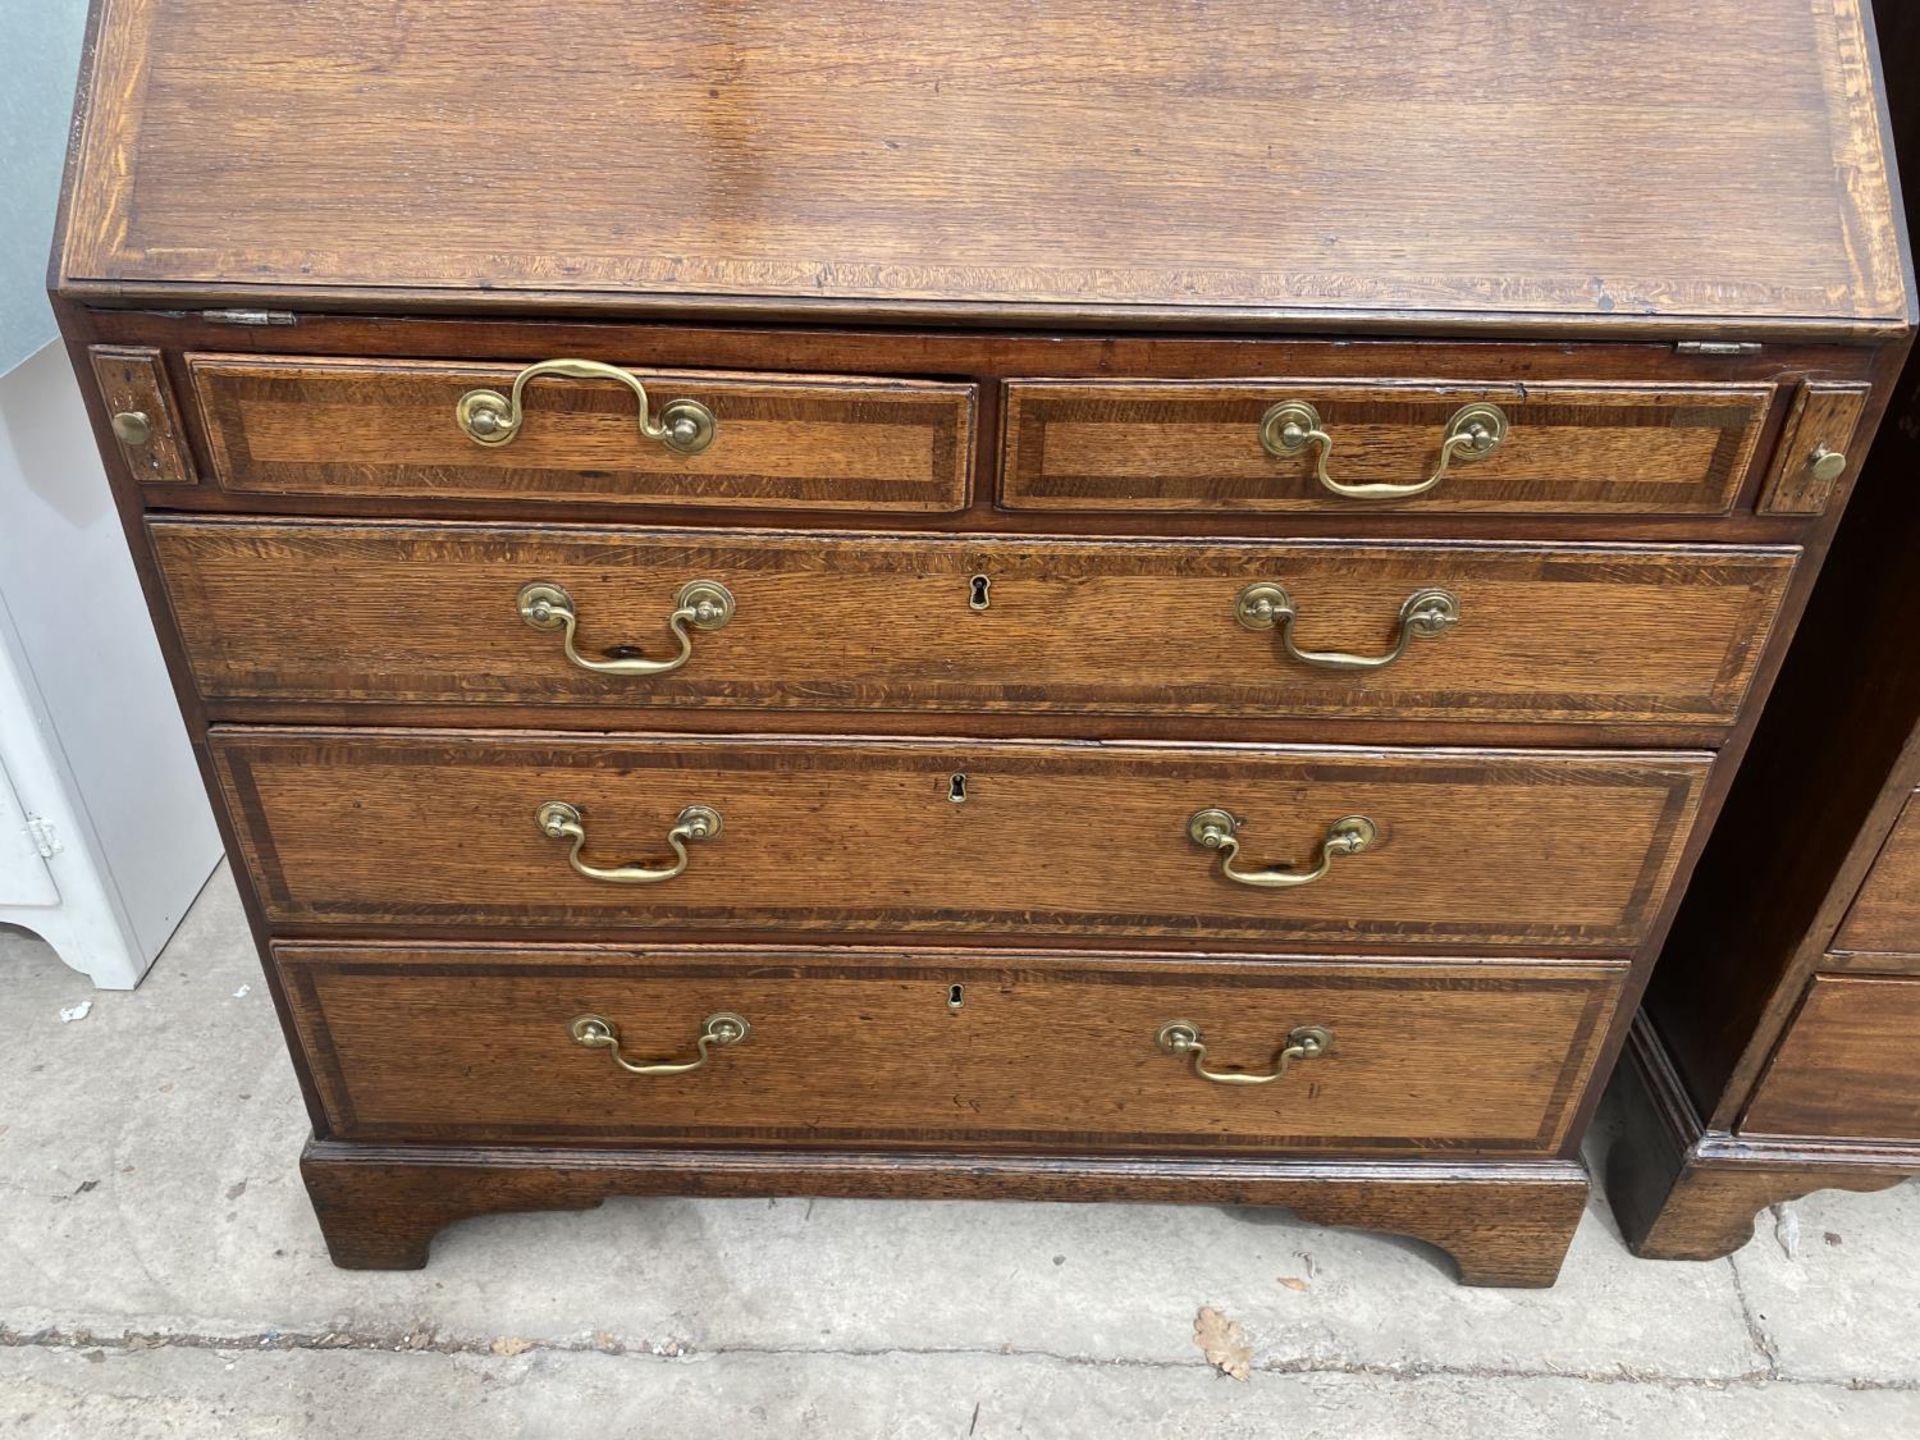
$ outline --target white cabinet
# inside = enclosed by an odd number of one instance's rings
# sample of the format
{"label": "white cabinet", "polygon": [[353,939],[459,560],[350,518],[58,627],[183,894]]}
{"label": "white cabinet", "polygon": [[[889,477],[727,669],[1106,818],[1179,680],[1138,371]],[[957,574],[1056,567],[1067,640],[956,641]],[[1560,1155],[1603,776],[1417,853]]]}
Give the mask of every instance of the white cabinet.
{"label": "white cabinet", "polygon": [[218,861],[220,845],[63,347],[51,344],[0,378],[0,919],[45,937],[62,959],[106,988],[132,988],[146,971]]}
{"label": "white cabinet", "polygon": [[[0,908],[12,911],[57,906],[60,898],[40,849],[43,845],[52,846],[42,820],[29,818],[14,791],[10,776],[0,767]],[[16,703],[22,698],[13,687],[10,673],[5,683],[0,683],[0,716],[24,708]],[[12,728],[0,719],[0,734]],[[10,748],[20,748],[0,745],[0,755]]]}

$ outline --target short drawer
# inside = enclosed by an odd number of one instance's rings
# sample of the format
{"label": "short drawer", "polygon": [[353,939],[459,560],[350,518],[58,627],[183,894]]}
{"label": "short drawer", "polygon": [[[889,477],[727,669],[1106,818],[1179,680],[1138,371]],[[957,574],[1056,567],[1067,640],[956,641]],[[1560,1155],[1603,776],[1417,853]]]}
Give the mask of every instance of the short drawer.
{"label": "short drawer", "polygon": [[1744,1133],[1920,1142],[1920,978],[1823,975],[1814,978],[1792,1023],[1763,1076],[1740,1127]]}
{"label": "short drawer", "polygon": [[[341,1138],[639,1143],[1046,1147],[1118,1150],[1218,1149],[1554,1151],[1563,1139],[1617,1000],[1618,969],[1533,963],[1313,963],[1274,959],[1215,964],[1108,954],[1003,955],[957,952],[486,949],[282,944],[274,948],[302,1045],[333,1129]],[[1209,1081],[1203,1072],[1277,1077],[1259,1085]],[[644,1067],[699,1065],[676,1073],[632,1074],[621,1063]]]}
{"label": "short drawer", "polygon": [[940,512],[965,508],[971,459],[975,390],[971,385],[840,377],[733,375],[698,372],[628,372],[536,375],[523,386],[516,423],[511,404],[523,366],[517,364],[273,357],[196,354],[187,363],[217,483],[236,493],[432,499],[557,500],[611,504]]}
{"label": "short drawer", "polygon": [[1014,509],[1169,512],[1262,512],[1406,508],[1434,512],[1701,515],[1727,512],[1746,476],[1775,391],[1773,384],[1646,384],[1343,382],[1280,380],[1249,382],[1021,380],[1006,384],[1001,504]]}
{"label": "short drawer", "polygon": [[784,932],[1130,936],[1342,946],[1361,939],[1412,945],[1632,948],[1661,904],[1697,805],[1710,757],[1690,754],[919,741],[744,739],[216,729],[211,743],[248,863],[275,922],[449,928],[484,925],[733,935]]}
{"label": "short drawer", "polygon": [[1843,951],[1920,953],[1920,797],[1910,797],[1854,901],[1832,946]]}
{"label": "short drawer", "polygon": [[[390,525],[153,520],[152,540],[200,691],[210,701],[497,704],[580,707],[796,711],[1303,717],[1725,725],[1739,709],[1795,564],[1796,550],[1581,545],[1093,542]],[[684,664],[655,673],[684,652],[669,623],[684,586],[715,584],[734,607],[716,629],[690,624]],[[575,621],[571,640],[552,610],[529,609],[529,594],[565,604]]]}

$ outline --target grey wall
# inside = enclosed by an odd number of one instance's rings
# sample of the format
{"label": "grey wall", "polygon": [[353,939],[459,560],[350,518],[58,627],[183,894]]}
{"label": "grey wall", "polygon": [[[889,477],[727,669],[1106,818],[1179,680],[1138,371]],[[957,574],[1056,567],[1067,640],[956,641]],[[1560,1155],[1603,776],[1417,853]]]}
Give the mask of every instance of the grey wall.
{"label": "grey wall", "polygon": [[0,0],[0,375],[8,371],[55,337],[55,325],[45,297],[45,278],[87,6],[85,0]]}

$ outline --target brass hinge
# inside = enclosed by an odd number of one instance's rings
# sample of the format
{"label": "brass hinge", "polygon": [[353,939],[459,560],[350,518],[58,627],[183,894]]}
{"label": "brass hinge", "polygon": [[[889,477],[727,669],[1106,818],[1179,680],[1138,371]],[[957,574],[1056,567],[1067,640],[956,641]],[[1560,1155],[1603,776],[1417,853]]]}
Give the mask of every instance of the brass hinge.
{"label": "brass hinge", "polygon": [[202,311],[199,317],[210,323],[243,326],[291,326],[297,323],[293,312],[285,311],[238,308]]}
{"label": "brass hinge", "polygon": [[1760,342],[1702,341],[1677,341],[1675,348],[1677,353],[1684,354],[1723,356],[1751,355],[1760,353],[1763,347]]}

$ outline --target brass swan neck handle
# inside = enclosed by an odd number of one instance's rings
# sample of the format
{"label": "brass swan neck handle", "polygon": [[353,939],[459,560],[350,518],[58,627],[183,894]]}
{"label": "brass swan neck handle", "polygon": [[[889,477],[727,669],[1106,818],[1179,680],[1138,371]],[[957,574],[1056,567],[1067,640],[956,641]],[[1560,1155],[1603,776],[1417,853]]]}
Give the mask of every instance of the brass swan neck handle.
{"label": "brass swan neck handle", "polygon": [[1215,807],[1196,812],[1189,820],[1188,833],[1194,844],[1221,853],[1221,874],[1236,883],[1263,888],[1294,888],[1318,882],[1328,874],[1337,857],[1361,854],[1379,841],[1378,826],[1365,816],[1347,816],[1330,824],[1321,842],[1317,865],[1307,870],[1260,869],[1252,871],[1236,869],[1234,863],[1241,847],[1236,835],[1239,823],[1228,811]]}
{"label": "brass swan neck handle", "polygon": [[507,394],[484,388],[467,391],[456,402],[455,417],[460,430],[476,444],[494,448],[514,441],[525,420],[523,398],[528,382],[543,376],[612,381],[628,388],[637,399],[639,436],[680,454],[693,455],[705,450],[716,438],[718,422],[710,408],[700,402],[684,398],[669,402],[655,419],[644,384],[633,373],[615,366],[591,360],[560,358],[529,365],[517,374]]}
{"label": "brass swan neck handle", "polygon": [[675,609],[667,617],[668,628],[678,642],[678,654],[666,659],[648,659],[636,656],[586,657],[576,647],[578,612],[571,595],[561,586],[545,581],[529,582],[516,595],[516,607],[523,622],[539,631],[563,631],[563,651],[570,664],[592,673],[625,676],[649,676],[665,674],[682,668],[693,655],[693,643],[687,627],[710,632],[724,628],[734,615],[736,603],[731,592],[717,580],[696,580],[684,584],[676,595]]}
{"label": "brass swan neck handle", "polygon": [[597,1014],[585,1014],[575,1018],[568,1027],[573,1041],[584,1048],[608,1050],[614,1062],[625,1072],[643,1076],[673,1076],[699,1069],[707,1064],[713,1047],[729,1047],[746,1040],[751,1033],[751,1026],[745,1018],[733,1012],[719,1012],[707,1017],[695,1041],[696,1058],[686,1061],[654,1061],[640,1062],[628,1059],[623,1052],[618,1030],[612,1022]]}
{"label": "brass swan neck handle", "polygon": [[1300,649],[1293,634],[1299,611],[1289,592],[1278,583],[1264,582],[1250,585],[1241,591],[1235,603],[1235,616],[1241,625],[1252,630],[1278,629],[1284,649],[1295,661],[1312,667],[1337,671],[1365,671],[1382,669],[1401,659],[1413,639],[1439,637],[1461,620],[1460,601],[1448,591],[1435,587],[1424,587],[1410,594],[1400,607],[1396,641],[1384,655],[1364,656],[1335,651],[1311,651]]}
{"label": "brass swan neck handle", "polygon": [[1314,1025],[1297,1027],[1289,1032],[1284,1043],[1276,1050],[1267,1072],[1211,1070],[1204,1064],[1207,1046],[1198,1027],[1191,1021],[1175,1020],[1162,1025],[1154,1037],[1159,1048],[1172,1055],[1191,1059],[1193,1073],[1199,1078],[1221,1085],[1250,1086],[1270,1084],[1284,1077],[1294,1062],[1314,1059],[1326,1053],[1332,1044],[1332,1033],[1325,1027]]}
{"label": "brass swan neck handle", "polygon": [[681,811],[665,839],[677,858],[668,868],[655,868],[633,863],[616,866],[599,866],[585,860],[582,853],[587,841],[587,833],[580,809],[564,801],[549,801],[538,807],[536,821],[542,833],[550,838],[571,841],[568,857],[572,869],[589,880],[623,884],[647,884],[664,882],[682,874],[689,865],[688,843],[711,839],[721,833],[722,821],[719,812],[705,805],[690,805]]}
{"label": "brass swan neck handle", "polygon": [[1441,484],[1454,464],[1480,460],[1493,453],[1506,439],[1510,421],[1499,406],[1482,401],[1466,405],[1454,414],[1443,432],[1438,465],[1424,481],[1413,483],[1347,483],[1334,479],[1328,470],[1334,442],[1314,406],[1302,400],[1280,402],[1265,411],[1258,430],[1263,449],[1278,458],[1290,458],[1311,449],[1315,456],[1314,477],[1325,490],[1347,499],[1404,499],[1424,494]]}

